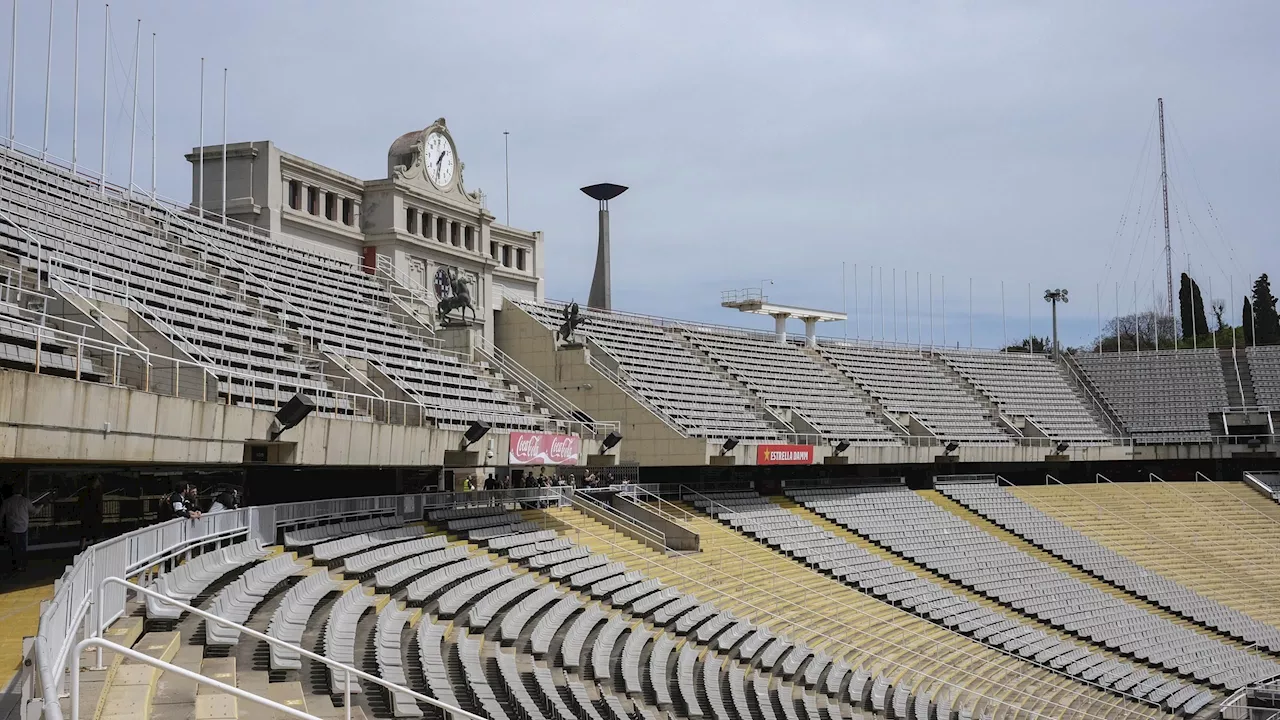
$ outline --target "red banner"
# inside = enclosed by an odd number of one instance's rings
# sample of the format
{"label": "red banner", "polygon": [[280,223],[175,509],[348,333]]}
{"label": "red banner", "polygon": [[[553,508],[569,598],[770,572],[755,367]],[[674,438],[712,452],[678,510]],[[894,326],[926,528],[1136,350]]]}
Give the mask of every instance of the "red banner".
{"label": "red banner", "polygon": [[581,440],[578,436],[524,432],[511,432],[509,440],[509,464],[514,465],[536,464],[543,465],[572,465],[578,462],[581,446]]}
{"label": "red banner", "polygon": [[757,465],[812,464],[814,456],[814,446],[806,445],[759,445],[757,451]]}

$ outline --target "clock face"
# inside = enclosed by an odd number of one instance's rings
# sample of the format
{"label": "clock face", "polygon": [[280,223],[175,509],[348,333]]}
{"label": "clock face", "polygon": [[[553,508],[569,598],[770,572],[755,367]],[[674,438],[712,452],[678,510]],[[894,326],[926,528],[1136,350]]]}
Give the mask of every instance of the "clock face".
{"label": "clock face", "polygon": [[453,178],[455,165],[455,160],[453,147],[448,139],[441,132],[433,132],[428,136],[425,146],[426,175],[436,186],[442,188],[448,186]]}

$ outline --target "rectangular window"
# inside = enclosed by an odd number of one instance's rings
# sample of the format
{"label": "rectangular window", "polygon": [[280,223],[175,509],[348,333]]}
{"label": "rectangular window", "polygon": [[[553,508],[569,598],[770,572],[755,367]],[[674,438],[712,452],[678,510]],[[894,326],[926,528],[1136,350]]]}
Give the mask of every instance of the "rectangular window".
{"label": "rectangular window", "polygon": [[461,225],[457,223],[451,223],[451,235],[450,240],[452,245],[456,247],[460,246],[461,242]]}
{"label": "rectangular window", "polygon": [[433,220],[431,215],[427,212],[423,212],[421,218],[421,235],[425,238],[431,238],[431,233]]}
{"label": "rectangular window", "polygon": [[318,214],[319,190],[315,187],[307,187],[307,211],[309,214],[316,215]]}
{"label": "rectangular window", "polygon": [[446,220],[443,218],[436,218],[436,230],[435,237],[441,242],[448,242],[448,226]]}
{"label": "rectangular window", "polygon": [[302,206],[302,195],[300,182],[296,180],[288,180],[288,204],[292,209],[301,210]]}
{"label": "rectangular window", "polygon": [[466,226],[464,229],[464,237],[465,241],[464,243],[467,250],[471,251],[475,251],[474,232],[474,228],[470,226]]}
{"label": "rectangular window", "polygon": [[522,248],[518,248],[516,254],[516,268],[523,271],[526,269],[526,249]]}
{"label": "rectangular window", "polygon": [[417,234],[418,211],[413,208],[406,208],[406,231],[411,234]]}
{"label": "rectangular window", "polygon": [[511,246],[502,246],[502,265],[505,267],[511,267]]}
{"label": "rectangular window", "polygon": [[332,221],[337,221],[337,197],[335,193],[331,192],[327,192],[325,196],[325,218]]}
{"label": "rectangular window", "polygon": [[494,260],[498,260],[498,243],[491,241],[489,247],[489,253]]}
{"label": "rectangular window", "polygon": [[342,222],[344,225],[351,226],[354,222],[354,212],[353,201],[349,198],[343,198],[341,208],[342,206]]}

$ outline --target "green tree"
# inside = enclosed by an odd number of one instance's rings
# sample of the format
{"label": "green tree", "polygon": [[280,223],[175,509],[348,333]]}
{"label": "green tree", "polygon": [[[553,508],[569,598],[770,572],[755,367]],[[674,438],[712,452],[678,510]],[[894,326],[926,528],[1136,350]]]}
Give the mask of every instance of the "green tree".
{"label": "green tree", "polygon": [[1253,319],[1256,327],[1250,330],[1255,336],[1254,341],[1260,345],[1272,345],[1280,343],[1280,317],[1277,313],[1277,301],[1271,291],[1268,274],[1264,273],[1255,282],[1253,288]]}
{"label": "green tree", "polygon": [[1254,344],[1253,331],[1254,326],[1252,305],[1248,296],[1246,296],[1243,301],[1242,314],[1241,314],[1245,345],[1250,346]]}
{"label": "green tree", "polygon": [[1184,339],[1189,339],[1198,335],[1205,334],[1208,330],[1208,326],[1204,303],[1199,286],[1187,273],[1182,273],[1180,282],[1179,297],[1181,328],[1181,334]]}
{"label": "green tree", "polygon": [[1006,352],[1019,352],[1046,353],[1051,344],[1050,338],[1046,336],[1042,338],[1033,336],[1030,340],[1024,339],[1020,344],[1007,346],[1004,350]]}

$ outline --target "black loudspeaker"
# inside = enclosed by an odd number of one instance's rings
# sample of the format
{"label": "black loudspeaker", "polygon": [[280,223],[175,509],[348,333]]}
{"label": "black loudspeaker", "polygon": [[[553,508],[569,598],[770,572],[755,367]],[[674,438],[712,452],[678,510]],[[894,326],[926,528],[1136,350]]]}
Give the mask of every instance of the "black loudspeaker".
{"label": "black loudspeaker", "polygon": [[464,434],[464,439],[463,448],[468,447],[481,439],[490,431],[491,427],[490,423],[483,421],[473,421]]}
{"label": "black loudspeaker", "polygon": [[1055,450],[1057,454],[1063,454],[1067,449],[1070,444],[1064,441],[1058,443]]}
{"label": "black loudspeaker", "polygon": [[607,452],[619,443],[624,438],[618,431],[612,431],[601,441],[600,453],[603,454]]}
{"label": "black loudspeaker", "polygon": [[834,451],[836,455],[839,455],[845,451],[850,447],[850,443],[841,439],[834,447]]}
{"label": "black loudspeaker", "polygon": [[731,451],[736,448],[739,443],[738,439],[734,438],[728,438],[722,445],[722,452],[727,453]]}
{"label": "black loudspeaker", "polygon": [[315,409],[315,402],[301,393],[297,393],[276,413],[271,429],[271,440],[275,440],[281,433],[297,425]]}

